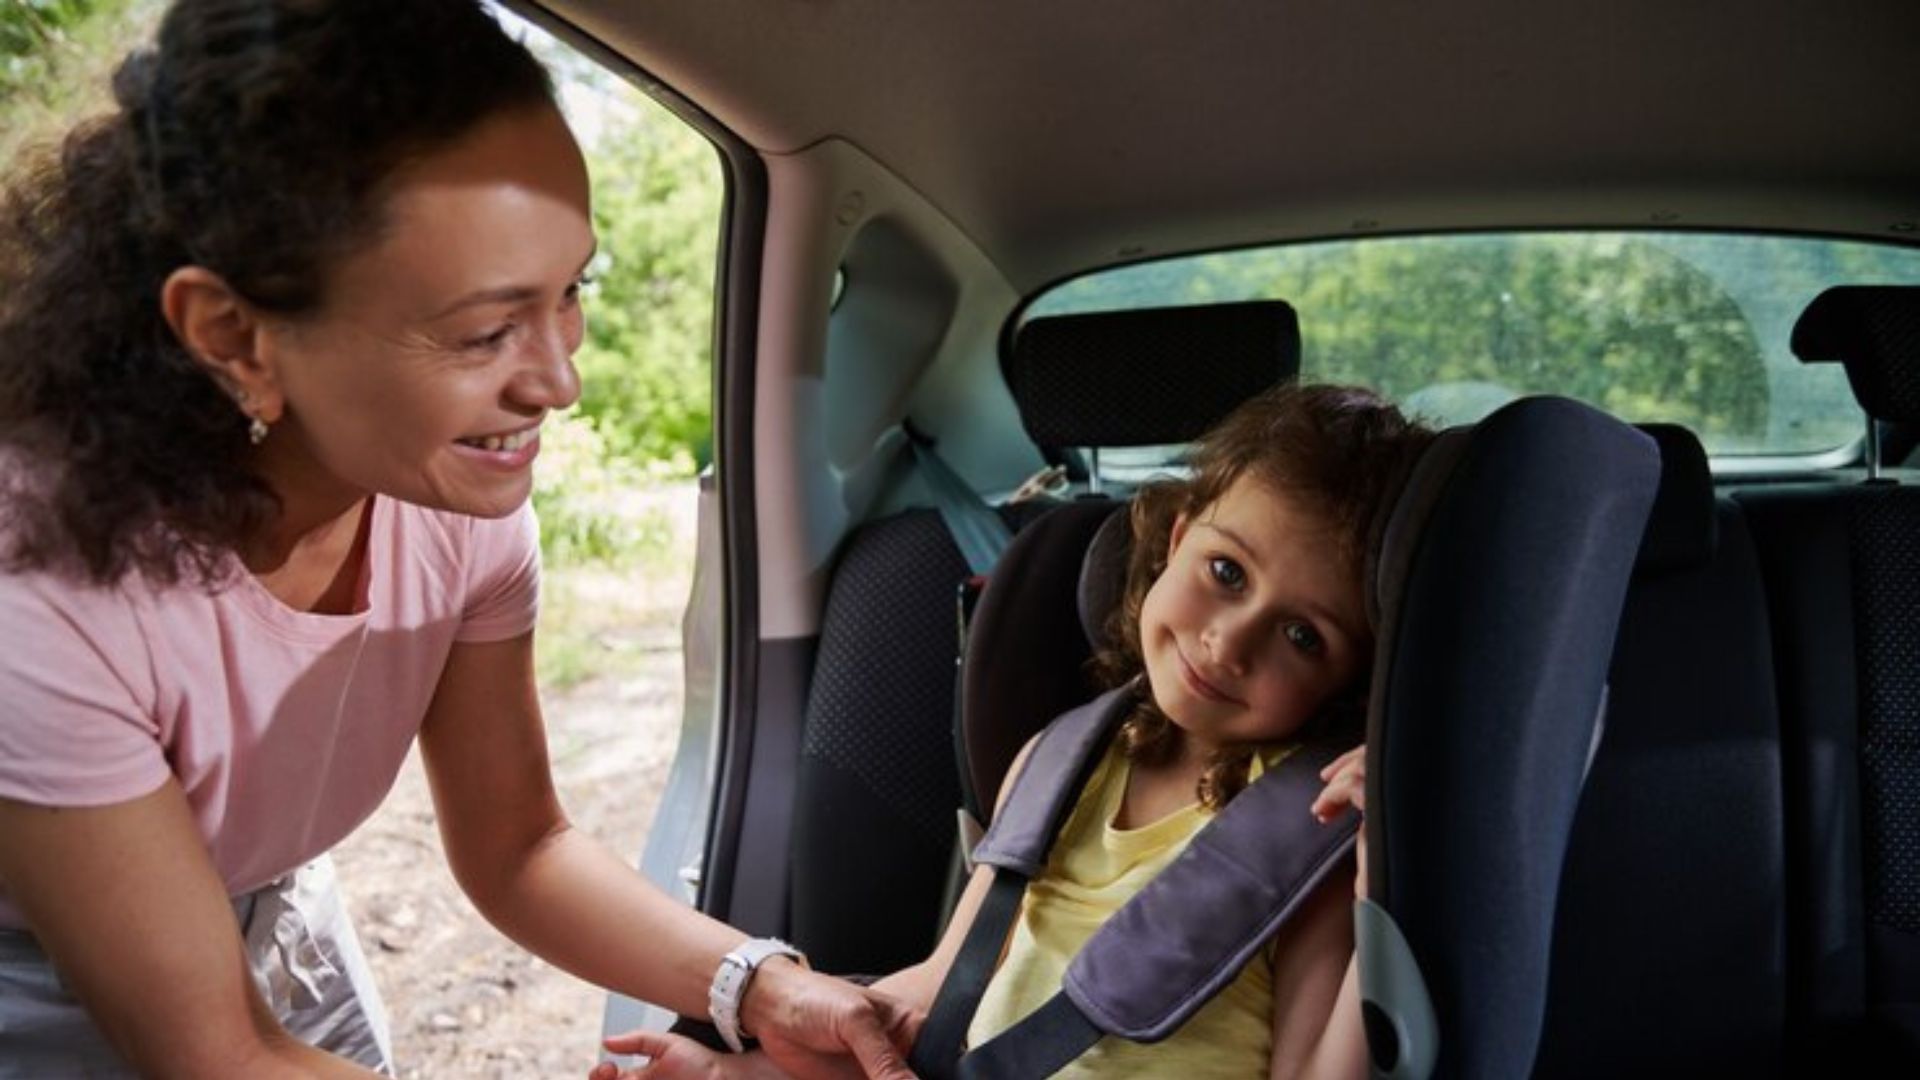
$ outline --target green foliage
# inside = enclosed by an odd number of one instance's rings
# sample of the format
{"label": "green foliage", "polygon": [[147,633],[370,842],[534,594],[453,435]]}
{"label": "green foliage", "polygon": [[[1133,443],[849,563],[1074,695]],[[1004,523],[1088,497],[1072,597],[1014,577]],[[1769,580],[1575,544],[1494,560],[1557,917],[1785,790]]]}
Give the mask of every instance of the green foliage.
{"label": "green foliage", "polygon": [[659,556],[671,542],[671,529],[657,514],[637,507],[631,496],[672,472],[671,466],[656,462],[651,471],[628,457],[612,452],[594,419],[576,412],[550,417],[541,432],[541,453],[535,473],[533,502],[540,521],[543,555],[550,566],[589,564],[622,565]]}
{"label": "green foliage", "polygon": [[24,81],[22,77],[40,63],[51,49],[68,38],[73,28],[84,20],[96,6],[96,0],[4,0],[0,5],[0,87],[13,87]]}
{"label": "green foliage", "polygon": [[577,359],[584,385],[581,411],[596,418],[615,452],[641,460],[670,463],[687,476],[710,458],[713,290],[718,239],[719,191],[716,153],[676,119],[646,114],[603,134],[589,161],[595,178],[595,222],[602,246],[595,264],[588,333]]}
{"label": "green foliage", "polygon": [[556,75],[566,109],[585,146],[593,182],[594,218],[601,249],[589,272],[595,281],[587,293],[587,335],[576,359],[584,383],[580,411],[593,419],[612,454],[689,476],[711,458],[712,326],[722,192],[718,154],[700,135],[643,94],[590,62],[549,42],[529,41]]}
{"label": "green foliage", "polygon": [[106,105],[108,79],[114,65],[151,24],[158,11],[158,0],[0,0],[0,167],[5,167],[26,144],[57,135],[81,117]]}

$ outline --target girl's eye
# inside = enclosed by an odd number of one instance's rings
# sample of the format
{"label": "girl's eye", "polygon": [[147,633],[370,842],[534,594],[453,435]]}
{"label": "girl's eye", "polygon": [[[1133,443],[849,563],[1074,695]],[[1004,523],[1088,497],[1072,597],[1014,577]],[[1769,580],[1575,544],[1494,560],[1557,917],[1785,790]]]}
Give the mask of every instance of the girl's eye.
{"label": "girl's eye", "polygon": [[1301,622],[1287,623],[1283,632],[1289,644],[1299,651],[1311,655],[1318,655],[1324,648],[1324,638],[1309,624]]}
{"label": "girl's eye", "polygon": [[1244,569],[1232,559],[1224,557],[1212,557],[1208,563],[1208,569],[1211,577],[1219,584],[1231,590],[1240,590],[1246,583],[1246,575]]}

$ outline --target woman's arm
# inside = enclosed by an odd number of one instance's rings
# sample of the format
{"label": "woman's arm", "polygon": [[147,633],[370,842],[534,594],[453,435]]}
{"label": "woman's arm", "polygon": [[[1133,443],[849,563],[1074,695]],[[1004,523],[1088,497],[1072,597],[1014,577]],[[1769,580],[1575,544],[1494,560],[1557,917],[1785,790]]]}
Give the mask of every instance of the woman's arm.
{"label": "woman's arm", "polygon": [[[488,919],[520,944],[585,980],[692,1016],[707,1016],[707,990],[721,958],[747,936],[662,894],[622,860],[570,826],[553,789],[534,677],[532,634],[500,642],[455,645],[421,731],[423,754],[449,862],[460,885]],[[917,1019],[884,999],[777,958],[759,969],[742,1004],[742,1023],[787,1065],[805,1048],[827,1052],[851,1050],[871,1076],[907,1077],[903,1056]]]}
{"label": "woman's arm", "polygon": [[170,779],[149,795],[103,807],[48,808],[0,798],[0,880],[70,989],[117,1051],[142,1075],[165,1078],[272,1077],[374,1077],[373,1072],[295,1041],[278,1026],[253,984],[234,912],[177,783]]}
{"label": "woman's arm", "polygon": [[[589,1080],[756,1080],[774,1075],[760,1054],[719,1055],[685,1038],[665,1033],[637,1031],[611,1037],[605,1045],[612,1053],[647,1056],[653,1060],[637,1069],[621,1072],[604,1062],[589,1073]],[[936,948],[929,958],[877,981],[873,986],[918,1011],[929,1011],[992,885],[993,868],[977,865]],[[1030,739],[1011,764],[997,800],[995,812],[999,812],[1038,738]]]}

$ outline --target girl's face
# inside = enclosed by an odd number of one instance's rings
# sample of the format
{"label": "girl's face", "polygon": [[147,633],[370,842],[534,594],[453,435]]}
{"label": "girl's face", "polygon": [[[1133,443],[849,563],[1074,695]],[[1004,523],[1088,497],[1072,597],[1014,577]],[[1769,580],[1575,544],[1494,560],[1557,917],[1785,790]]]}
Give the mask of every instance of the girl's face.
{"label": "girl's face", "polygon": [[489,119],[459,142],[409,163],[390,183],[384,233],[368,247],[347,257],[332,275],[325,304],[318,315],[274,326],[267,335],[279,416],[259,454],[269,479],[293,479],[307,488],[355,493],[380,492],[409,502],[493,518],[510,512],[527,499],[542,420],[576,401],[580,385],[571,361],[583,333],[578,282],[594,250],[585,162],[559,113],[544,106],[511,111]]}
{"label": "girl's face", "polygon": [[1140,615],[1140,635],[1147,676],[1156,704],[1186,735],[1186,753],[1207,753],[1229,744],[1268,742],[1291,735],[1358,676],[1372,650],[1360,577],[1329,529],[1295,501],[1244,474],[1211,506],[1194,517],[1180,516],[1173,527],[1167,566],[1146,595]]}

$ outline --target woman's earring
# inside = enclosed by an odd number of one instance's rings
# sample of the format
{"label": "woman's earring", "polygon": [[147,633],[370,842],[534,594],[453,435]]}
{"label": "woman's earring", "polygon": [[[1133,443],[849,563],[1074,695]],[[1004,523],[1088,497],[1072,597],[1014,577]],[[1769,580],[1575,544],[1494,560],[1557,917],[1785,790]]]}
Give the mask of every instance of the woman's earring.
{"label": "woman's earring", "polygon": [[269,428],[266,422],[251,412],[249,407],[250,399],[248,392],[243,389],[236,392],[236,402],[240,409],[249,419],[247,433],[250,445],[257,446],[264,441],[269,433]]}

